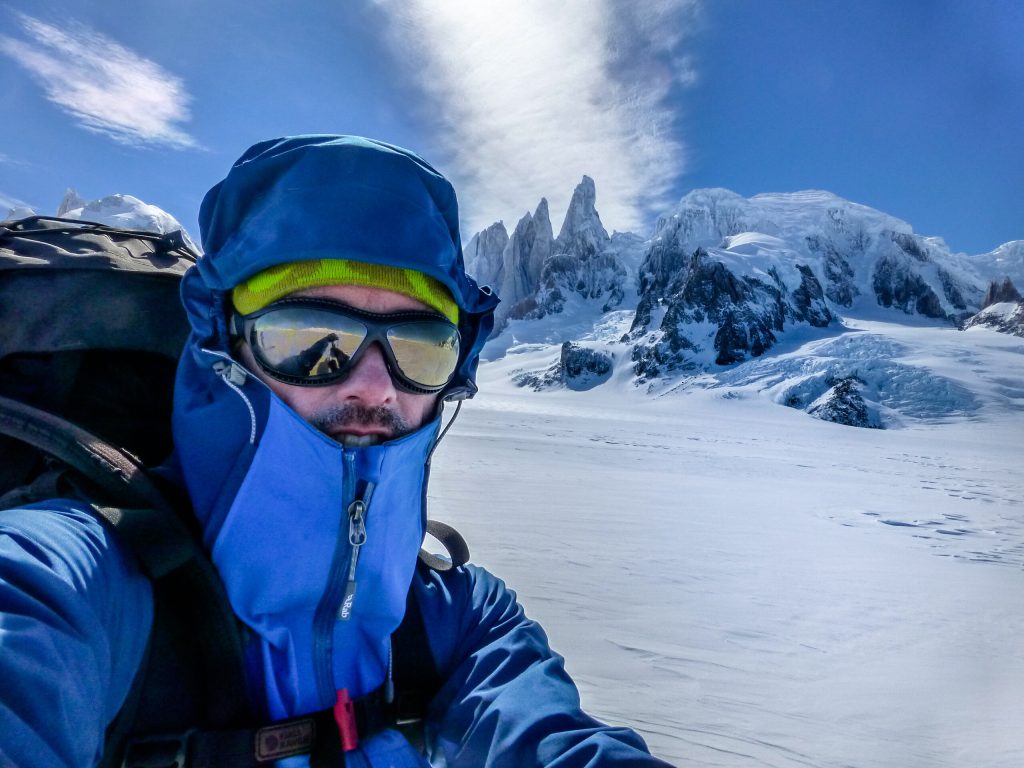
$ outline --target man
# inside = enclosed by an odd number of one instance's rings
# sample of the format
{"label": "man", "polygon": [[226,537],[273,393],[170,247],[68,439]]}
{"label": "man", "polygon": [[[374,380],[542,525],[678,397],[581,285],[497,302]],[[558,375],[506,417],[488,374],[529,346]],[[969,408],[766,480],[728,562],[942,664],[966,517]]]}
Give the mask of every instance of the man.
{"label": "man", "polygon": [[[390,642],[411,594],[426,626],[426,647],[443,681],[427,712],[427,750],[434,764],[453,766],[658,766],[637,734],[605,726],[581,712],[576,690],[538,625],[529,620],[502,582],[477,566],[439,572],[416,566],[425,527],[426,485],[431,451],[438,438],[443,402],[472,396],[478,359],[498,300],[464,273],[455,195],[447,181],[416,155],[388,145],[353,137],[306,136],[264,142],[251,148],[202,202],[200,220],[205,256],[183,279],[182,296],[193,329],[176,378],[174,425],[178,474],[190,497],[205,545],[223,581],[234,612],[251,631],[245,653],[250,688],[269,722],[328,709],[390,688],[393,664]],[[33,616],[46,615],[13,644],[9,676],[0,652],[0,677],[15,695],[0,695],[0,755],[19,765],[89,765],[99,759],[105,730],[123,702],[142,656],[153,608],[147,582],[113,535],[73,504],[56,510],[31,533],[15,533],[19,559],[33,561],[27,581]],[[339,735],[349,765],[425,766],[429,763],[396,729],[387,728],[346,735],[343,708]],[[21,594],[0,590],[1,609]]]}

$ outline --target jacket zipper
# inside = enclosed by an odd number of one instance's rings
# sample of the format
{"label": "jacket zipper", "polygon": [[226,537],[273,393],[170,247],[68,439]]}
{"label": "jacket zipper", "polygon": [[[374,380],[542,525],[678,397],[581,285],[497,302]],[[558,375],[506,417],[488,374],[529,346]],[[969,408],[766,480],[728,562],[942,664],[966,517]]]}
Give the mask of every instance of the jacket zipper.
{"label": "jacket zipper", "polygon": [[368,482],[360,497],[356,494],[355,452],[343,449],[343,473],[342,515],[326,587],[314,614],[313,637],[314,668],[319,696],[323,706],[332,706],[336,696],[332,666],[334,626],[336,622],[350,620],[354,609],[356,592],[356,571],[360,550],[366,541],[366,518],[374,485]]}

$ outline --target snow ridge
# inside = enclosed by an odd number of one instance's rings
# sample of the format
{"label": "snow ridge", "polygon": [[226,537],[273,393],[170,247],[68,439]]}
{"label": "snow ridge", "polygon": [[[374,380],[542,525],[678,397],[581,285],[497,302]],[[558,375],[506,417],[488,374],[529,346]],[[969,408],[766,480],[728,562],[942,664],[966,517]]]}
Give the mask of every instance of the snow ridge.
{"label": "snow ridge", "polygon": [[[99,223],[121,228],[140,230],[163,234],[178,231],[182,231],[185,242],[197,252],[201,251],[182,225],[171,215],[159,207],[146,203],[132,195],[122,194],[115,194],[91,201],[85,201],[74,189],[68,188],[54,215],[58,217]],[[38,214],[34,211],[25,209],[11,210],[6,217],[9,221]]]}

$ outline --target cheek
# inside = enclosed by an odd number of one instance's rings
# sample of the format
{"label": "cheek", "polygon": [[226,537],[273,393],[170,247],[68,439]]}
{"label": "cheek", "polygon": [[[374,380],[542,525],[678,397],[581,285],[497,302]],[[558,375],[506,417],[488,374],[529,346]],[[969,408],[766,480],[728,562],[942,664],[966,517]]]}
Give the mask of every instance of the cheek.
{"label": "cheek", "polygon": [[316,397],[317,393],[312,388],[308,388],[291,386],[267,377],[260,376],[275,394],[300,416],[308,421],[312,415],[317,411],[319,403]]}
{"label": "cheek", "polygon": [[402,392],[399,396],[400,414],[409,422],[413,429],[417,429],[433,417],[438,399],[437,395],[416,395]]}

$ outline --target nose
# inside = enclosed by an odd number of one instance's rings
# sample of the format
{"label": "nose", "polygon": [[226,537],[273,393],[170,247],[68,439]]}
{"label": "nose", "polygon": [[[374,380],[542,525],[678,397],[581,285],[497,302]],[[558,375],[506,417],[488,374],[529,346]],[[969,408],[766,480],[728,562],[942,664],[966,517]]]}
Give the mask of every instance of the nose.
{"label": "nose", "polygon": [[397,392],[379,344],[375,343],[364,351],[348,375],[334,389],[334,394],[340,401],[357,402],[369,407],[394,404],[397,396]]}

